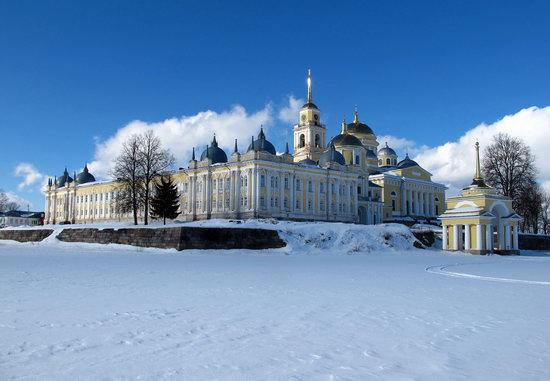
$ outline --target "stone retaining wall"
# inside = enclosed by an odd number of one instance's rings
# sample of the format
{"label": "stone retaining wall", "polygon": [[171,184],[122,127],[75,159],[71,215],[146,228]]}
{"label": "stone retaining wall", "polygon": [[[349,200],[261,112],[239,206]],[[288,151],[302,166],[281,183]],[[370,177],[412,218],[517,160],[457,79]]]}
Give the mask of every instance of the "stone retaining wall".
{"label": "stone retaining wall", "polygon": [[147,228],[115,229],[101,229],[84,228],[64,229],[57,237],[60,241],[69,242],[99,243],[104,244],[110,243],[131,245],[140,247],[173,248],[178,250],[193,249],[257,249],[280,248],[286,245],[275,230],[236,228],[175,227],[174,227],[172,228]]}
{"label": "stone retaining wall", "polygon": [[53,233],[53,229],[38,229],[18,230],[4,229],[0,229],[0,240],[11,240],[21,242],[37,242],[41,241],[49,236]]}

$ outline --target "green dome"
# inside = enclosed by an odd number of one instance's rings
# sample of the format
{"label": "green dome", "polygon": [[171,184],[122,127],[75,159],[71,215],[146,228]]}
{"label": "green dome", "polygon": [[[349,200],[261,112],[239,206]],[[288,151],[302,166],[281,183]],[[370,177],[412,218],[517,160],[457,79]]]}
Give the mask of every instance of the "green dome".
{"label": "green dome", "polygon": [[337,146],[362,146],[362,144],[360,140],[356,137],[352,135],[345,133],[344,134],[340,134],[336,136],[330,141],[328,146],[332,145]]}
{"label": "green dome", "polygon": [[87,165],[86,164],[83,170],[83,171],[76,176],[76,180],[78,184],[83,184],[87,183],[94,182],[96,181],[95,177],[90,173],[89,172]]}

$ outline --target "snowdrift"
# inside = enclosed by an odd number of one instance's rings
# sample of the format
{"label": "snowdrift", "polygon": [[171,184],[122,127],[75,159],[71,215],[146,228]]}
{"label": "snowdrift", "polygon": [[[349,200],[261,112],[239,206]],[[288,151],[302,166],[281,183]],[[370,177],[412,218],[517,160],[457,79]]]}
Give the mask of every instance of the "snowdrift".
{"label": "snowdrift", "polygon": [[[251,220],[210,220],[187,222],[174,222],[164,227],[187,227],[222,228],[243,228],[276,230],[281,238],[286,243],[286,247],[278,249],[265,249],[274,253],[282,253],[290,255],[305,254],[347,254],[409,250],[423,247],[407,226],[397,224],[362,225],[339,223],[315,222],[300,222],[280,221],[273,219],[255,219]],[[62,242],[56,238],[64,229],[73,229],[92,228],[96,229],[147,228],[153,229],[163,227],[165,225],[154,223],[146,227],[142,225],[136,226],[125,223],[104,224],[91,224],[55,226],[53,234],[41,242],[31,244],[38,245],[46,245],[83,247],[90,245],[112,249],[116,248],[124,250],[139,249],[132,246],[111,244]],[[152,248],[147,250],[158,250],[162,252],[170,249],[158,249]],[[140,251],[145,249],[139,247]]]}

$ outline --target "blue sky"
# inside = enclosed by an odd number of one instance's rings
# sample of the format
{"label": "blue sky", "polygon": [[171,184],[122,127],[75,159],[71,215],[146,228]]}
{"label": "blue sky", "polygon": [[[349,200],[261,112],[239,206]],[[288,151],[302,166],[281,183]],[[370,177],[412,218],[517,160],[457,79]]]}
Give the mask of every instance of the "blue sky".
{"label": "blue sky", "polygon": [[[288,97],[305,98],[305,72],[311,67],[314,78],[314,97],[331,136],[337,133],[344,112],[351,119],[356,103],[362,118],[377,134],[405,138],[432,148],[457,139],[481,122],[491,123],[527,107],[550,105],[550,27],[547,20],[550,4],[546,1],[439,1],[275,2],[77,1],[1,1],[0,8],[0,119],[3,153],[0,163],[0,187],[30,202],[39,209],[43,203],[36,181],[17,187],[24,179],[13,174],[19,163],[31,164],[40,176],[60,174],[66,164],[71,172],[97,157],[96,143],[105,142],[133,119],[153,123],[207,111],[225,112],[240,104],[250,115],[269,107],[274,116],[288,104]],[[292,126],[276,116],[267,125],[274,144],[281,151]],[[181,141],[182,150],[187,152],[186,141]]]}

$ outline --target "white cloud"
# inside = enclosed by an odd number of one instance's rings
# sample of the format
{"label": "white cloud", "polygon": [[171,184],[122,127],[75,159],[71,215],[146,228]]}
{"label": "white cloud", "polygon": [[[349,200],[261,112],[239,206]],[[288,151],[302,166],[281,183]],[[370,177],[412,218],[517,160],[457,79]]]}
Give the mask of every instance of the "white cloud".
{"label": "white cloud", "polygon": [[419,153],[423,149],[429,148],[426,146],[418,146],[416,142],[412,140],[404,138],[397,137],[390,135],[382,135],[377,137],[377,139],[380,144],[379,149],[384,147],[386,142],[388,143],[388,146],[395,150],[399,156],[403,157],[407,153],[410,155],[415,155]]}
{"label": "white cloud", "polygon": [[225,149],[227,153],[232,153],[234,145],[234,139],[238,138],[240,152],[248,147],[252,135],[257,135],[262,124],[266,131],[273,123],[273,108],[268,104],[262,109],[254,113],[250,114],[240,105],[233,106],[229,111],[219,113],[214,111],[201,112],[195,115],[169,119],[160,122],[150,123],[139,121],[133,121],[121,128],[111,137],[104,141],[96,140],[95,160],[88,165],[91,173],[100,178],[107,178],[111,167],[120,150],[123,143],[129,136],[152,129],[160,139],[164,148],[168,148],[176,158],[176,166],[186,166],[191,157],[192,148],[195,147],[197,156],[201,154],[204,149],[211,141],[214,133],[221,148]]}
{"label": "white cloud", "polygon": [[483,153],[483,147],[491,144],[494,135],[498,133],[505,133],[521,139],[530,147],[536,158],[536,165],[540,171],[538,180],[550,190],[550,151],[547,146],[550,141],[550,106],[542,108],[532,107],[524,109],[512,115],[508,115],[501,119],[491,124],[482,123],[468,131],[456,141],[446,143],[436,147],[420,147],[419,151],[414,158],[419,164],[433,174],[433,180],[447,184],[450,188],[447,195],[455,195],[457,191],[470,183],[474,175],[475,165],[474,145],[477,139],[480,143]]}
{"label": "white cloud", "polygon": [[286,123],[293,124],[297,124],[299,116],[299,112],[302,106],[306,102],[300,98],[301,99],[296,98],[292,95],[288,96],[288,97],[288,105],[287,105],[280,109],[278,115],[278,119]]}
{"label": "white cloud", "polygon": [[32,186],[38,183],[45,182],[46,176],[36,169],[32,164],[28,163],[19,163],[15,168],[14,175],[18,177],[23,177],[23,180],[17,186],[20,191],[24,189]]}

